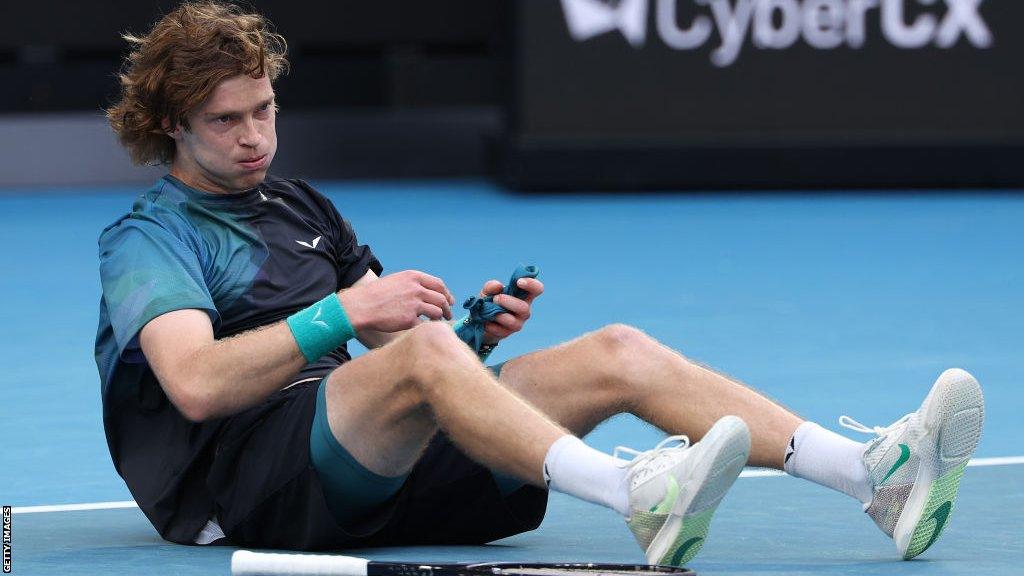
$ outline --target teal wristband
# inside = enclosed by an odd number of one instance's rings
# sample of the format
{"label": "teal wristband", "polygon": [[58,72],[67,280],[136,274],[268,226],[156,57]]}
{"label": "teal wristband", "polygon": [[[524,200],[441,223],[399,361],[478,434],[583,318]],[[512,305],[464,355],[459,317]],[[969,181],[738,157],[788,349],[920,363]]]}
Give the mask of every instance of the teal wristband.
{"label": "teal wristband", "polygon": [[342,344],[355,337],[355,332],[336,293],[332,293],[321,300],[287,318],[287,323],[299,348],[308,363],[312,363]]}

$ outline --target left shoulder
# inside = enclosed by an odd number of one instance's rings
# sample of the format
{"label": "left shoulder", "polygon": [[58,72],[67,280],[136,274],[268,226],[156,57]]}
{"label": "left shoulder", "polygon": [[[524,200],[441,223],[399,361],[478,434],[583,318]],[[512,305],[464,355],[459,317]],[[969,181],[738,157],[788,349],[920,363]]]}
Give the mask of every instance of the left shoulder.
{"label": "left shoulder", "polygon": [[325,197],[306,181],[298,178],[284,178],[272,175],[268,175],[263,182],[262,186],[270,191],[283,194],[290,196],[310,196],[318,198],[323,198]]}
{"label": "left shoulder", "polygon": [[306,181],[298,178],[285,178],[268,175],[262,185],[270,192],[276,195],[312,208],[318,211],[325,211],[330,213],[335,210],[331,201]]}

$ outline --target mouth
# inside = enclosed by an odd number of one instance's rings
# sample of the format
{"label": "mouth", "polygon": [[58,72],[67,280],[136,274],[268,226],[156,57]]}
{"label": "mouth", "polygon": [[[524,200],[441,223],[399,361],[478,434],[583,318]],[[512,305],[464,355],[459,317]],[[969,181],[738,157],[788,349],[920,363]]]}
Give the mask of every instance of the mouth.
{"label": "mouth", "polygon": [[244,169],[252,171],[259,170],[265,167],[269,156],[265,154],[260,156],[245,159],[238,162]]}

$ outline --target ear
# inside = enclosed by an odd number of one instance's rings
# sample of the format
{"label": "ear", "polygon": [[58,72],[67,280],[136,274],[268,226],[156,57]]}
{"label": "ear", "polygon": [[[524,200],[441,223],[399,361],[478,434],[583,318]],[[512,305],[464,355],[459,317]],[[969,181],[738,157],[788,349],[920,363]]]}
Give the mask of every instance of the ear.
{"label": "ear", "polygon": [[161,131],[168,136],[175,140],[180,140],[182,135],[181,134],[182,128],[180,122],[172,129],[171,127],[169,118],[165,117],[161,123]]}

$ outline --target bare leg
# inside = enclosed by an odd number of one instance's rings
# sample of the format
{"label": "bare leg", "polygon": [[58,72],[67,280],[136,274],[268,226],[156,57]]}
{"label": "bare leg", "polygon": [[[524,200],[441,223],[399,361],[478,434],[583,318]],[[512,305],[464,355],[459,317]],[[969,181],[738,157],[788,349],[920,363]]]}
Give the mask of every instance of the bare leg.
{"label": "bare leg", "polygon": [[342,445],[361,463],[373,472],[386,476],[399,476],[411,469],[429,440],[440,427],[467,455],[486,466],[544,487],[542,469],[548,447],[568,432],[496,380],[445,323],[424,323],[390,344],[343,365],[332,374],[327,383],[328,420],[332,431]]}
{"label": "bare leg", "polygon": [[683,433],[696,442],[724,415],[737,415],[748,424],[752,440],[750,464],[782,469],[786,445],[802,419],[773,401],[741,384],[696,364],[636,329],[623,325],[611,325],[559,346],[522,356],[506,363],[501,374],[501,381],[552,418],[581,437],[605,419],[617,413],[630,412],[670,433]]}

